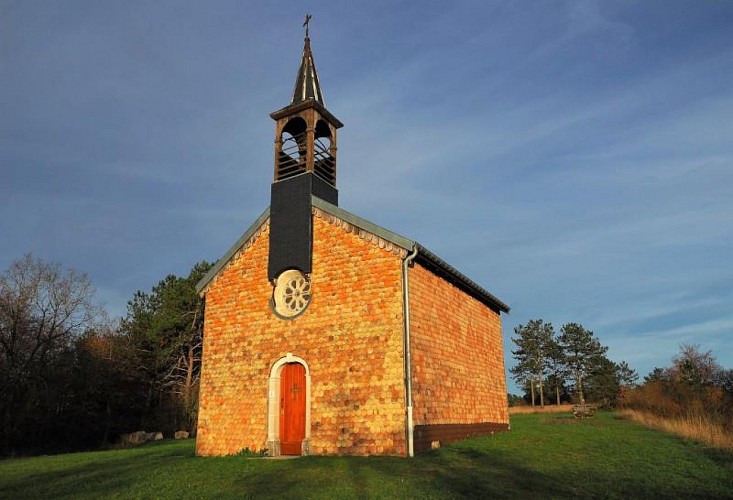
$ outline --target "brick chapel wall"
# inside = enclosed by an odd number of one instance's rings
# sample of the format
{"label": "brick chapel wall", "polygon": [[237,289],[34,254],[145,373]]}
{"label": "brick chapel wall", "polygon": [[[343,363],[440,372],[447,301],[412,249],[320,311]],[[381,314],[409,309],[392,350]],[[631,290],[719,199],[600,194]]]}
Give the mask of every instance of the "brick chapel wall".
{"label": "brick chapel wall", "polygon": [[[421,433],[426,439],[429,448],[431,431],[435,439],[445,434],[443,443],[452,441],[463,432],[463,437],[507,429],[509,421],[500,315],[420,265],[416,265],[409,270],[410,291],[413,418],[416,429],[416,449],[420,449]],[[485,424],[467,426],[455,424]]]}
{"label": "brick chapel wall", "polygon": [[404,396],[402,337],[403,328],[401,260],[395,249],[391,252],[360,237],[359,230],[342,223],[320,212],[314,219],[312,302],[302,315],[292,320],[281,320],[271,312],[268,302],[273,291],[267,277],[269,243],[267,222],[258,237],[223,269],[207,290],[203,363],[197,443],[197,453],[201,455],[220,455],[236,453],[246,447],[255,450],[264,449],[267,437],[268,379],[272,365],[289,352],[304,359],[309,364],[311,379],[311,429],[310,452],[316,454],[405,454]]}

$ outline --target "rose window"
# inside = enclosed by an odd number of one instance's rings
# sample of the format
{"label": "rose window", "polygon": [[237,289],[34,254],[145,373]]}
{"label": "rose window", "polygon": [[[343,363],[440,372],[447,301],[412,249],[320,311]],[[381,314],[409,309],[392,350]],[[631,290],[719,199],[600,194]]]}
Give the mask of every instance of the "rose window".
{"label": "rose window", "polygon": [[277,279],[273,294],[273,305],[276,313],[286,318],[291,318],[296,316],[303,312],[307,307],[311,299],[311,287],[310,280],[298,270],[287,270],[280,275]]}

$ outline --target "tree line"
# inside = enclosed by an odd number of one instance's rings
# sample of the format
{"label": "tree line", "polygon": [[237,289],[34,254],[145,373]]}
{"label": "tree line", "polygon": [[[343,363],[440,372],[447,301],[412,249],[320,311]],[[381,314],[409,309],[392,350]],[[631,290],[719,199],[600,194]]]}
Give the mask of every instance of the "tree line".
{"label": "tree line", "polygon": [[203,301],[195,292],[195,285],[213,265],[206,262],[197,263],[185,277],[168,275],[148,292],[137,291],[128,303],[126,316],[115,323],[95,300],[94,289],[87,275],[37,258],[29,254],[11,264],[0,276],[0,454],[48,452],[100,447],[114,442],[121,433],[143,429],[171,434],[177,430],[188,430],[195,434],[203,331]]}
{"label": "tree line", "polygon": [[[513,379],[525,391],[524,400],[533,406],[538,405],[543,406],[551,400],[558,405],[564,402],[575,402],[583,405],[587,400],[606,407],[615,407],[620,390],[635,386],[639,375],[624,361],[616,363],[606,357],[607,349],[591,331],[576,322],[562,325],[559,335],[555,333],[553,325],[540,319],[532,319],[525,325],[518,325],[514,330],[512,341],[517,348],[511,351],[516,363],[510,370]],[[509,398],[511,403],[518,404],[517,396]]]}
{"label": "tree line", "polygon": [[[178,430],[196,431],[203,334],[203,301],[195,291],[195,285],[214,265],[205,261],[195,264],[186,277],[168,275],[148,292],[137,291],[128,302],[126,315],[119,321],[111,321],[94,296],[94,288],[85,274],[28,255],[12,263],[0,276],[0,454],[6,455],[97,448],[114,443],[120,434],[136,430],[161,431],[168,435]],[[733,371],[722,368],[710,352],[701,352],[698,346],[684,344],[668,368],[655,368],[638,387],[638,375],[624,360],[616,364],[605,356],[608,350],[590,330],[577,323],[566,323],[557,335],[551,323],[536,318],[515,328],[513,339],[515,364],[509,372],[525,393],[523,397],[510,395],[510,404],[538,404],[588,401],[608,407],[621,405],[667,417],[706,415],[733,432]]]}
{"label": "tree line", "polygon": [[720,365],[711,351],[702,351],[698,345],[690,344],[682,344],[678,353],[673,357],[671,366],[662,368],[656,367],[644,379],[643,383],[633,391],[623,394],[622,403],[624,407],[652,414],[665,419],[686,419],[696,422],[704,422],[714,424],[729,434],[733,434],[733,369],[727,369]]}

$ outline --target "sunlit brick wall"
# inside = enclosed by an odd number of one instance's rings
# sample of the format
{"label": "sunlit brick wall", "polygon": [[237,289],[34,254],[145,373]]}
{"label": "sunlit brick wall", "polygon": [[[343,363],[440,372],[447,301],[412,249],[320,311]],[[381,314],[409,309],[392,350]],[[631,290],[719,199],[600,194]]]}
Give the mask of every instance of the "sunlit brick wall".
{"label": "sunlit brick wall", "polygon": [[415,425],[494,423],[508,424],[508,413],[500,318],[498,314],[449,283],[419,265],[415,265],[410,270],[411,342],[413,398],[413,417]]}
{"label": "sunlit brick wall", "polygon": [[349,232],[326,218],[314,216],[312,302],[304,314],[292,320],[278,319],[267,305],[273,291],[267,279],[268,229],[266,225],[253,243],[231,261],[211,284],[207,292],[203,368],[201,387],[197,450],[200,455],[219,455],[236,453],[246,447],[256,451],[264,448],[267,437],[267,384],[271,366],[288,352],[304,359],[311,369],[311,454],[405,454],[405,445],[402,335],[401,260],[399,256],[363,239],[357,231]]}

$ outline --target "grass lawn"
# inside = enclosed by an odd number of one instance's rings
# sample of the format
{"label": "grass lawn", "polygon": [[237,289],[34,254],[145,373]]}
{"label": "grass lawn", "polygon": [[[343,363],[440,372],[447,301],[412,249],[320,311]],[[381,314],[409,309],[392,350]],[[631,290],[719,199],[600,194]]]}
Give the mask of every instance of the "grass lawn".
{"label": "grass lawn", "polygon": [[576,421],[566,414],[516,415],[512,417],[512,431],[491,437],[469,440],[421,455],[411,460],[393,457],[308,457],[286,460],[272,460],[240,457],[196,458],[192,441],[165,441],[127,450],[81,453],[0,461],[0,498],[237,498],[258,497],[297,498],[449,498],[453,497],[542,498],[733,498],[733,454],[713,449],[618,418],[613,413],[602,413],[592,420]]}

